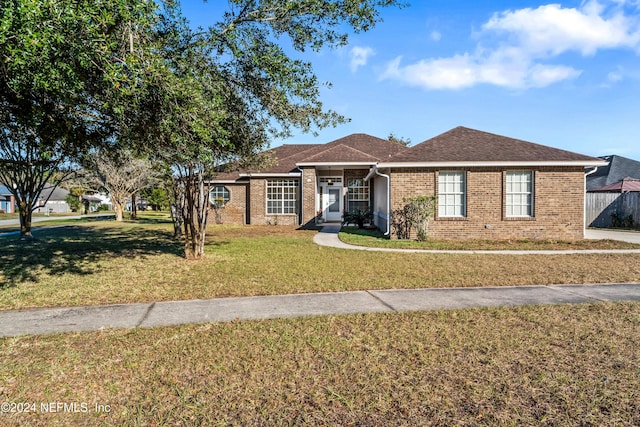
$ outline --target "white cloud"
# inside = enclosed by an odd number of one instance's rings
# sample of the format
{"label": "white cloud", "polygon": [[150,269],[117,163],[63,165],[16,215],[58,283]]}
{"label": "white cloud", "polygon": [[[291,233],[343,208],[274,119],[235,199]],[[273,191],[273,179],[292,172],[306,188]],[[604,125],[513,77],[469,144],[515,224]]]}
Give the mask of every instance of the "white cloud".
{"label": "white cloud", "polygon": [[544,5],[534,9],[528,8],[496,14],[482,27],[484,31],[505,32],[518,46],[534,55],[550,55],[555,56],[568,51],[577,51],[585,55],[593,55],[597,50],[601,49],[637,46],[640,39],[637,19],[626,17],[621,9],[610,12],[596,1],[587,1],[580,9],[563,7],[557,4]]}
{"label": "white cloud", "polygon": [[622,80],[624,76],[620,70],[616,70],[618,71],[613,71],[607,74],[607,82],[611,84],[617,83],[618,82]]}
{"label": "white cloud", "polygon": [[[577,52],[584,56],[593,55],[604,49],[635,49],[640,51],[640,18],[638,13],[629,13],[629,8],[638,6],[639,1],[611,0],[605,4],[596,0],[587,0],[578,8],[565,8],[557,4],[544,5],[534,9],[530,8],[497,13],[483,25],[479,35],[481,41],[472,53],[459,54],[448,58],[434,58],[424,59],[412,64],[402,65],[400,56],[389,63],[381,76],[382,79],[394,79],[427,89],[463,89],[479,84],[487,84],[516,89],[545,87],[564,80],[577,78],[582,72],[569,65],[557,64],[560,55],[567,52]],[[489,48],[482,45],[483,40],[494,45]]]}
{"label": "white cloud", "polygon": [[354,46],[350,51],[349,55],[351,59],[350,64],[351,73],[355,73],[359,67],[366,65],[369,57],[376,55],[373,49],[369,47]]}
{"label": "white cloud", "polygon": [[390,78],[403,81],[410,85],[422,87],[426,89],[447,89],[452,90],[468,88],[478,84],[488,84],[516,89],[538,87],[544,87],[559,81],[577,77],[581,72],[570,67],[539,64],[519,63],[515,61],[502,61],[489,58],[479,58],[466,54],[452,57],[427,60],[423,60],[413,64],[401,66],[401,57],[396,58],[388,64],[381,78]]}

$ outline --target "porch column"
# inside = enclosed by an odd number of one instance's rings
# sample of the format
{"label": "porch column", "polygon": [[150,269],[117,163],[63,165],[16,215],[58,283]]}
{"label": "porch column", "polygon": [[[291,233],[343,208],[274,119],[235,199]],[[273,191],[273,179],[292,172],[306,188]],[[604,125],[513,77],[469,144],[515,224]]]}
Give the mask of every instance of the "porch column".
{"label": "porch column", "polygon": [[302,168],[302,199],[301,208],[302,206],[301,221],[301,225],[311,225],[315,224],[316,208],[317,178],[315,168]]}

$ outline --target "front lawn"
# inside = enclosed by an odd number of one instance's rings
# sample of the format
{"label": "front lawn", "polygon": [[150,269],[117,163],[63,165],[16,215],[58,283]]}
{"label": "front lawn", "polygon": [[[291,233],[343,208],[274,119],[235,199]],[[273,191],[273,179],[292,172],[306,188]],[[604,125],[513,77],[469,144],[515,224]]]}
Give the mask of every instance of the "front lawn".
{"label": "front lawn", "polygon": [[280,226],[211,226],[207,240],[206,259],[199,261],[187,261],[181,257],[182,248],[171,236],[169,219],[155,215],[136,221],[102,221],[38,231],[38,241],[32,244],[19,243],[14,236],[0,238],[0,309],[144,302],[222,297],[372,289],[487,286],[587,283],[635,282],[640,278],[640,255],[475,255],[388,253],[356,251],[317,246],[311,241],[315,232]]}
{"label": "front lawn", "polygon": [[[0,339],[0,402],[35,404],[35,413],[1,413],[2,426],[45,425],[77,426],[114,425],[239,425],[402,425],[517,426],[559,425],[640,426],[640,351],[640,303],[595,304],[458,310],[415,313],[389,313],[251,321],[146,329],[116,330]],[[53,407],[56,413],[43,413],[53,402],[68,405]]]}

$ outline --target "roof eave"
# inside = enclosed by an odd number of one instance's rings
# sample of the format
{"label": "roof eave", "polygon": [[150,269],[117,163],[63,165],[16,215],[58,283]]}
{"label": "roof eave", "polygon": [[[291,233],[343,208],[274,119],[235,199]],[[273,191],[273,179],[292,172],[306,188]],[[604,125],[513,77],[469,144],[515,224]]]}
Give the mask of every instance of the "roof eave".
{"label": "roof eave", "polygon": [[377,165],[380,168],[424,167],[510,167],[523,167],[546,166],[553,166],[557,167],[561,166],[588,167],[604,166],[608,163],[600,161],[579,161],[574,161],[478,161],[466,162],[462,161],[444,162],[382,162]]}
{"label": "roof eave", "polygon": [[242,177],[247,177],[251,178],[260,177],[299,177],[302,175],[301,172],[285,172],[281,173],[240,173],[239,176]]}
{"label": "roof eave", "polygon": [[342,167],[353,166],[372,166],[378,163],[375,161],[368,162],[306,162],[296,163],[296,166],[301,167],[327,166],[338,166]]}
{"label": "roof eave", "polygon": [[206,182],[221,184],[236,184],[247,183],[247,181],[243,181],[239,179],[234,180],[230,179],[218,180],[214,178],[214,179],[209,180]]}

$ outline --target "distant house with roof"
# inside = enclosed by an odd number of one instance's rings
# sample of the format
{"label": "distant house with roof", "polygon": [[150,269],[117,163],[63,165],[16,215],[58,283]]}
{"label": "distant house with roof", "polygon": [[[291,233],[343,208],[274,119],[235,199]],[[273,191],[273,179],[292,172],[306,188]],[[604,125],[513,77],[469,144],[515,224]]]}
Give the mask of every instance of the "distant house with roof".
{"label": "distant house with roof", "polygon": [[617,155],[601,156],[608,164],[587,172],[586,183],[587,194],[585,204],[585,225],[593,227],[637,227],[640,223],[640,162]]}
{"label": "distant house with roof", "polygon": [[640,179],[636,179],[628,177],[626,177],[617,182],[599,187],[594,188],[589,191],[594,192],[622,193],[632,192],[640,192]]}
{"label": "distant house with roof", "polygon": [[47,186],[43,188],[38,199],[38,204],[34,212],[41,213],[66,213],[71,212],[70,207],[65,198],[70,194],[68,189],[60,187]]}
{"label": "distant house with roof", "polygon": [[601,159],[464,127],[458,127],[412,147],[364,134],[353,134],[325,144],[285,145],[271,150],[276,164],[263,170],[245,170],[217,174],[212,181],[211,202],[224,207],[221,216],[223,222],[254,224],[276,223],[305,226],[314,224],[318,221],[340,221],[344,212],[368,207],[373,211],[375,226],[396,238],[390,226],[392,212],[404,205],[407,198],[424,195],[435,195],[438,207],[429,227],[429,235],[436,238],[459,239],[477,238],[492,239],[528,238],[541,239],[578,239],[583,238],[585,167],[605,166],[605,162]]}
{"label": "distant house with roof", "polygon": [[608,164],[598,167],[595,171],[587,174],[586,183],[586,191],[592,191],[602,187],[614,184],[626,178],[640,179],[640,162],[617,155],[601,156],[600,158]]}
{"label": "distant house with roof", "polygon": [[0,213],[15,213],[15,200],[12,194],[6,186],[0,186]]}

